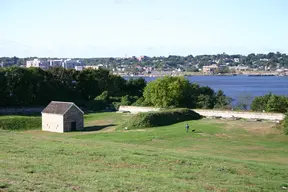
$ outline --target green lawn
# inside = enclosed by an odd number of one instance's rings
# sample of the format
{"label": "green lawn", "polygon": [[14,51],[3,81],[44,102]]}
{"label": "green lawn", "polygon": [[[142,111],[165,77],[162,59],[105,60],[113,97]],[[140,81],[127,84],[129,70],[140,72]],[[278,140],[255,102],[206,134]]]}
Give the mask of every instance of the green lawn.
{"label": "green lawn", "polygon": [[101,131],[90,131],[60,134],[44,132],[38,130],[22,131],[10,131],[0,130],[0,192],[9,191],[85,191],[144,191],[197,191],[283,191],[288,184],[288,137],[281,134],[271,123],[262,122],[229,121],[204,119],[197,121],[189,121],[190,129],[196,129],[196,132],[185,133],[185,123],[180,123],[170,126],[137,130],[128,130],[116,129],[118,125],[128,119],[130,115],[111,113],[85,115],[85,127],[100,127]]}

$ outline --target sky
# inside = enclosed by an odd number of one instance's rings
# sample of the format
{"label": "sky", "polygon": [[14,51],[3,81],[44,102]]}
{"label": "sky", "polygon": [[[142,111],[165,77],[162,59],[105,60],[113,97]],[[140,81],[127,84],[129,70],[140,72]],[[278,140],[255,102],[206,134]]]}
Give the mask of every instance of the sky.
{"label": "sky", "polygon": [[112,57],[138,56],[142,55],[153,56],[215,54],[222,53],[235,54],[264,53],[280,51],[288,54],[288,0],[282,0],[0,0],[0,56],[8,56],[27,57],[31,56],[44,57]]}

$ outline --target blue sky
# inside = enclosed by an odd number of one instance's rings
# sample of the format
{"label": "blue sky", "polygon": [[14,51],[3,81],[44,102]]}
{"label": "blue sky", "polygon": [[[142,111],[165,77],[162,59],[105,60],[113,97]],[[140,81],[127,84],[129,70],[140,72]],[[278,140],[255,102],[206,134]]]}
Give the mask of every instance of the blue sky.
{"label": "blue sky", "polygon": [[25,57],[29,56],[48,57],[116,57],[147,55],[152,56],[214,54],[225,52],[231,54],[238,53],[243,54],[276,51],[288,53],[288,0],[282,0],[0,0],[0,56],[12,56]]}

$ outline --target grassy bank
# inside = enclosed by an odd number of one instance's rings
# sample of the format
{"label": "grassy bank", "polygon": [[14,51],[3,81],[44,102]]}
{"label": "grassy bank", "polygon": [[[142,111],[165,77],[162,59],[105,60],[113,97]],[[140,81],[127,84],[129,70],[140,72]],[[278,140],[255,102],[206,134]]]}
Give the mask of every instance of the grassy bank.
{"label": "grassy bank", "polygon": [[130,129],[140,129],[154,127],[169,125],[174,124],[180,122],[192,120],[198,120],[202,118],[202,116],[192,110],[188,109],[169,109],[171,110],[166,110],[154,112],[139,113],[132,117],[124,126],[126,126]]}
{"label": "grassy bank", "polygon": [[86,127],[108,126],[97,132],[70,133],[60,134],[37,131],[19,131],[15,132],[0,130],[0,191],[109,191],[192,191],[283,191],[283,187],[288,184],[288,174],[287,170],[288,162],[288,138],[277,129],[273,128],[274,124],[265,122],[226,121],[220,120],[209,120],[205,119],[188,122],[191,128],[196,129],[195,133],[185,133],[185,123],[180,123],[165,127],[136,130],[114,130],[120,123],[128,119],[130,115],[112,113],[92,114],[85,117]]}
{"label": "grassy bank", "polygon": [[36,117],[30,116],[32,117],[26,116],[0,116],[0,130],[15,130],[13,131],[19,130],[17,131],[26,130],[30,130],[41,129],[41,117]]}

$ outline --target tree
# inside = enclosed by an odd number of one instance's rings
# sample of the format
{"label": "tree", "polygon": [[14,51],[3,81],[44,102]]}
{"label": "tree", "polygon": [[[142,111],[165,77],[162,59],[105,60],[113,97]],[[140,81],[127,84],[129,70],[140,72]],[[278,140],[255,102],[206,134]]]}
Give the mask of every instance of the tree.
{"label": "tree", "polygon": [[121,76],[109,74],[108,81],[108,85],[107,89],[109,93],[109,95],[116,97],[120,97],[126,95],[125,91],[126,87],[126,85],[127,81],[123,78]]}
{"label": "tree", "polygon": [[127,106],[132,104],[132,100],[131,102],[129,95],[127,95],[122,97],[121,98],[121,105],[127,105]]}
{"label": "tree", "polygon": [[183,77],[169,77],[165,76],[167,77],[157,79],[157,80],[151,82],[146,86],[144,90],[144,94],[145,102],[146,102],[156,107],[171,107],[169,106],[181,107],[186,104],[185,103],[185,98],[186,100],[189,95],[190,90],[190,84],[188,80],[187,80]]}
{"label": "tree", "polygon": [[282,124],[283,124],[283,130],[285,135],[288,135],[288,113],[286,113],[285,117]]}
{"label": "tree", "polygon": [[7,102],[8,96],[7,82],[6,75],[5,71],[0,68],[0,86],[1,84],[0,89],[0,106],[5,104]]}
{"label": "tree", "polygon": [[251,109],[254,111],[266,111],[267,105],[267,104],[269,100],[272,95],[271,91],[270,93],[263,96],[258,96],[254,98],[251,105]]}
{"label": "tree", "polygon": [[206,86],[202,87],[195,83],[192,84],[187,80],[183,77],[164,77],[151,82],[146,86],[144,90],[144,94],[145,104],[146,104],[158,107],[177,107],[200,108],[208,108],[212,109],[218,101],[219,102],[218,106],[221,107],[229,103],[224,93],[220,91],[216,96],[214,90]]}
{"label": "tree", "polygon": [[271,93],[261,96],[255,97],[253,101],[252,102],[251,109],[254,111],[260,111],[273,112],[277,112],[284,113],[288,111],[288,97],[282,96],[278,96]]}
{"label": "tree", "polygon": [[81,93],[84,100],[93,100],[96,96],[101,94],[103,91],[107,89],[107,84],[108,80],[109,72],[105,70],[98,70],[88,69],[81,71],[76,77],[76,83],[77,81],[76,88],[78,92]]}
{"label": "tree", "polygon": [[129,79],[126,83],[125,93],[126,95],[135,96],[141,97],[143,94],[144,89],[146,86],[146,82],[144,78],[139,78],[135,79]]}
{"label": "tree", "polygon": [[211,97],[210,99],[209,95],[200,94],[197,98],[197,103],[196,107],[199,108],[207,109],[211,108]]}
{"label": "tree", "polygon": [[216,102],[214,108],[223,109],[229,107],[230,103],[231,105],[232,99],[226,96],[222,90],[218,90],[220,91],[217,91],[216,96]]}
{"label": "tree", "polygon": [[271,95],[271,96],[268,101],[267,104],[266,110],[269,112],[278,112],[283,113],[287,112],[288,106],[288,100],[287,98],[283,96]]}
{"label": "tree", "polygon": [[0,106],[40,106],[47,105],[52,100],[72,101],[83,104],[87,101],[94,101],[95,97],[105,91],[109,91],[109,96],[113,94],[119,96],[123,96],[122,89],[126,89],[126,80],[121,77],[110,75],[108,70],[82,70],[84,71],[69,70],[62,68],[53,68],[45,71],[40,68],[29,68],[12,67],[0,69]]}

